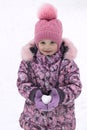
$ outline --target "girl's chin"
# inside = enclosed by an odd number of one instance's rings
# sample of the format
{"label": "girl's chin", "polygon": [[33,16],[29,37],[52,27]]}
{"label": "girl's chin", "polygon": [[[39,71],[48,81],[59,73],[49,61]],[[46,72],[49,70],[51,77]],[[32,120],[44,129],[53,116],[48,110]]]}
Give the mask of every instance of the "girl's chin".
{"label": "girl's chin", "polygon": [[53,53],[51,52],[44,52],[42,53],[47,55]]}
{"label": "girl's chin", "polygon": [[55,54],[57,52],[48,51],[50,52],[46,51],[40,51],[41,53],[42,54],[46,56],[50,56]]}
{"label": "girl's chin", "polygon": [[48,54],[50,56],[54,54],[55,53],[49,52],[51,53],[45,52],[43,52],[43,55],[47,56]]}

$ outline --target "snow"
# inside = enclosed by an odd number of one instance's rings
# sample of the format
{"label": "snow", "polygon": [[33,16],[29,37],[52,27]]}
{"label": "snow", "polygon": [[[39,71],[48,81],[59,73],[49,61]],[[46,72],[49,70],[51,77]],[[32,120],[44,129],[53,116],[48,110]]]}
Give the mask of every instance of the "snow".
{"label": "snow", "polygon": [[87,34],[87,1],[85,0],[65,0],[36,0],[5,0],[0,0],[0,130],[21,130],[18,120],[19,120],[20,113],[22,112],[25,100],[18,92],[16,84],[18,68],[21,60],[21,54],[20,54],[22,46],[29,42],[34,36],[34,27],[37,20],[37,11],[40,5],[46,2],[53,4],[58,10],[58,16],[61,21],[62,21],[63,25],[63,37],[69,38],[74,44],[77,48],[78,50],[78,54],[76,59],[75,60],[78,65],[80,69],[81,80],[82,82],[83,87],[81,95],[76,99],[76,107],[75,111],[76,113],[77,125],[76,130],[87,130],[87,121],[86,117],[87,113],[87,93],[86,89],[87,85],[87,75],[86,77],[87,71],[87,60],[86,55]]}

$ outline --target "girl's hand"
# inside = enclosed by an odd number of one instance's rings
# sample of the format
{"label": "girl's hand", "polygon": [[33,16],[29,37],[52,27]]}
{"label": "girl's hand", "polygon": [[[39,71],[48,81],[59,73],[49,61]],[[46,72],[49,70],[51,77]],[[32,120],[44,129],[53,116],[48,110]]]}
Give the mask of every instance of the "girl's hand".
{"label": "girl's hand", "polygon": [[41,91],[42,90],[37,90],[35,97],[35,101],[34,99],[35,103],[35,105],[38,110],[43,111],[47,111],[47,105],[43,103],[42,99],[41,99],[43,95]]}
{"label": "girl's hand", "polygon": [[54,87],[51,92],[51,95],[52,99],[50,103],[48,103],[48,111],[50,111],[54,109],[54,108],[58,106],[60,99],[59,95],[56,89]]}

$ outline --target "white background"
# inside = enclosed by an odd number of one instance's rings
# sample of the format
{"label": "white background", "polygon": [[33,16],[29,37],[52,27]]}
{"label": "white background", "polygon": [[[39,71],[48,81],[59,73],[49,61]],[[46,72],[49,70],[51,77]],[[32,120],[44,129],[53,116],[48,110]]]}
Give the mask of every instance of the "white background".
{"label": "white background", "polygon": [[17,73],[18,69],[21,59],[21,54],[20,54],[22,46],[29,42],[34,36],[34,26],[37,20],[37,11],[40,5],[41,5],[45,2],[48,2],[54,5],[58,10],[58,16],[61,21],[62,21],[63,27],[63,37],[69,38],[74,44],[78,50],[78,54],[75,60],[78,65],[80,69],[81,80],[82,82],[83,87],[82,92],[78,99],[76,99],[76,110],[77,126],[76,130],[87,130],[87,77],[87,59],[86,55],[87,51],[87,0],[0,0],[0,130],[22,130],[19,125],[19,124],[18,120],[21,112],[22,112],[25,99],[18,93],[17,86],[16,87]]}

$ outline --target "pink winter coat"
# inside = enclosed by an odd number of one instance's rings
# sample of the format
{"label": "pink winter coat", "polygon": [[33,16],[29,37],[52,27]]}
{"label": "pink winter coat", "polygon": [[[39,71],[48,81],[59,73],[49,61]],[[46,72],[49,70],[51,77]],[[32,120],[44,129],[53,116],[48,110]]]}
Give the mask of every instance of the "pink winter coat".
{"label": "pink winter coat", "polygon": [[[35,48],[31,49],[30,48],[30,47],[35,45],[26,44],[28,45],[23,48],[22,55],[22,60],[19,68],[18,75],[17,84],[19,92],[26,99],[23,112],[22,112],[19,120],[20,122],[20,126],[26,130],[75,130],[76,122],[74,110],[75,105],[74,107],[75,100],[79,95],[81,92],[81,85],[79,73],[79,69],[76,64],[73,60],[75,58],[76,50],[71,42],[66,40],[67,39],[63,39],[63,41],[59,51],[54,55],[52,56],[44,56],[37,50],[34,55],[30,50],[35,51]],[[51,111],[45,112],[44,111],[40,112],[35,106],[35,104],[34,100],[36,91],[39,89],[44,90],[42,91],[46,92],[53,88],[56,88],[60,96],[60,101],[58,106]]]}

